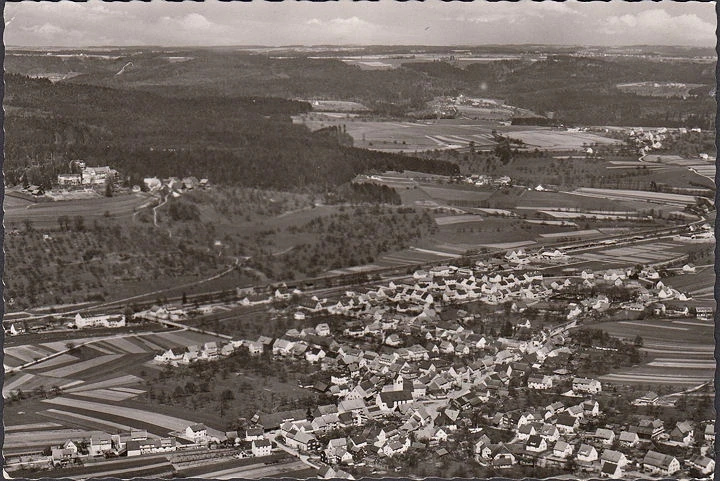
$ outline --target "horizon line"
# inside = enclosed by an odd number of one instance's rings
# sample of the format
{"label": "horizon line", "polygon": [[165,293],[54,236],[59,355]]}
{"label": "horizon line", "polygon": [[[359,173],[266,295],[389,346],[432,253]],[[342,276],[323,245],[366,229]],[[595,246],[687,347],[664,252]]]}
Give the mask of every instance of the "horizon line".
{"label": "horizon line", "polygon": [[628,48],[651,47],[666,47],[684,49],[710,49],[715,50],[716,46],[709,46],[666,44],[626,44],[618,45],[584,44],[531,43],[476,44],[395,44],[391,43],[385,44],[321,44],[293,44],[279,45],[245,44],[183,45],[144,44],[132,45],[79,45],[75,46],[65,45],[18,45],[6,44],[5,49],[77,49],[90,48],[94,49],[105,48],[185,48],[189,49],[206,48],[315,48],[323,47],[348,48],[389,47],[424,47],[437,48],[448,47],[457,48],[508,47],[561,47],[568,48],[572,47],[593,48]]}

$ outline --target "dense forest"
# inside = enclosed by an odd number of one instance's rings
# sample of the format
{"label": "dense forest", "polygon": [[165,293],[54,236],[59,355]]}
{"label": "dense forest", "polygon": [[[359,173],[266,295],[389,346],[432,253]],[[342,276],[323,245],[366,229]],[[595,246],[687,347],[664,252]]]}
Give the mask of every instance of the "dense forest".
{"label": "dense forest", "polygon": [[[713,65],[688,62],[659,62],[648,60],[603,60],[559,55],[549,57],[546,61],[531,62],[516,60],[473,64],[460,68],[445,62],[421,62],[404,64],[404,68],[421,72],[432,79],[441,80],[451,92],[477,92],[477,86],[485,86],[482,96],[492,96],[505,99],[508,104],[528,109],[541,114],[553,112],[555,118],[569,124],[605,125],[683,126],[710,129],[714,128],[715,102],[709,94],[715,82]],[[615,86],[619,83],[643,81],[648,80],[659,82],[679,82],[704,84],[704,88],[694,89],[698,96],[687,98],[655,98],[622,92]]]}
{"label": "dense forest", "polygon": [[[507,103],[540,113],[552,112],[566,123],[585,124],[692,126],[712,128],[716,108],[710,92],[715,83],[714,64],[689,61],[698,51],[678,49],[675,54],[686,60],[660,61],[656,56],[672,50],[664,48],[644,48],[646,56],[583,57],[575,55],[574,48],[549,48],[547,58],[540,60],[533,48],[508,46],[501,49],[531,55],[531,57],[463,65],[449,61],[416,61],[408,48],[368,48],[368,52],[391,53],[406,60],[399,68],[383,70],[365,70],[336,58],[337,52],[305,54],[296,51],[281,53],[276,57],[267,54],[217,49],[174,51],[171,57],[182,61],[171,61],[166,52],[126,49],[102,59],[76,57],[43,59],[32,55],[9,55],[6,66],[9,72],[29,72],[44,69],[51,72],[80,73],[64,83],[96,85],[124,90],[139,90],[177,98],[219,98],[262,97],[347,100],[361,102],[379,114],[398,116],[423,109],[426,102],[437,96],[463,94],[504,99]],[[678,82],[703,85],[693,89],[691,98],[653,98],[621,92],[617,87],[620,82]],[[494,51],[493,47],[483,47],[478,53]],[[422,50],[440,52],[444,49],[423,48]]]}
{"label": "dense forest", "polygon": [[375,170],[412,170],[449,175],[457,173],[457,166],[449,162],[421,159],[348,147],[346,135],[313,135],[303,126],[292,124],[290,115],[309,110],[308,103],[273,98],[165,97],[145,92],[123,91],[108,88],[52,83],[9,74],[6,78],[8,96],[5,103],[9,106],[6,122],[7,139],[5,173],[8,184],[31,183],[48,186],[72,159],[83,159],[90,165],[110,165],[125,175],[129,184],[139,184],[144,177],[194,176],[208,178],[211,182],[253,187],[287,190],[306,189],[320,191],[348,182],[359,173]]}

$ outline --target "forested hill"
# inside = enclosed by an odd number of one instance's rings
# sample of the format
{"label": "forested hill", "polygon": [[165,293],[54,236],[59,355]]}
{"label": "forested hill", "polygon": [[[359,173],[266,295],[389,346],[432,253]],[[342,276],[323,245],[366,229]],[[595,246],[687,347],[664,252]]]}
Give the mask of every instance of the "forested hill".
{"label": "forested hill", "polygon": [[[430,82],[443,82],[449,90],[472,91],[473,87],[483,86],[485,96],[505,99],[507,103],[540,113],[555,112],[555,117],[565,122],[587,125],[628,125],[701,127],[705,129],[713,129],[716,107],[713,96],[708,95],[715,84],[714,65],[690,62],[658,62],[653,60],[580,58],[568,55],[558,55],[539,62],[511,61],[472,64],[462,68],[443,62],[420,62],[404,64],[404,68],[426,75]],[[696,89],[697,96],[684,99],[677,97],[668,98],[640,96],[636,94],[623,92],[616,87],[619,83],[640,81],[673,82],[702,85]]]}
{"label": "forested hill", "polygon": [[122,90],[75,84],[53,84],[46,80],[31,79],[16,75],[6,75],[6,152],[5,173],[8,184],[21,183],[25,173],[30,183],[48,185],[58,173],[67,169],[67,160],[84,159],[91,165],[110,165],[129,177],[133,184],[148,176],[192,176],[209,178],[212,182],[257,187],[322,190],[348,182],[357,174],[371,170],[413,170],[443,174],[455,174],[458,168],[453,163],[413,158],[344,146],[343,135],[313,135],[303,126],[292,124],[290,115],[310,110],[308,103],[274,98],[254,97],[167,97],[134,90]]}

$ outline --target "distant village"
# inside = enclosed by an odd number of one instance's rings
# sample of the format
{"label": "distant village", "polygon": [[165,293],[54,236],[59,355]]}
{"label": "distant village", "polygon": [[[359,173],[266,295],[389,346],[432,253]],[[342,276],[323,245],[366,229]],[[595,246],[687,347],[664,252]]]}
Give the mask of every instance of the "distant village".
{"label": "distant village", "polygon": [[[23,193],[36,197],[52,194],[62,199],[64,194],[94,193],[96,189],[101,188],[116,187],[120,178],[119,172],[109,166],[87,166],[86,162],[81,160],[74,160],[69,163],[71,173],[61,173],[57,175],[56,184],[59,192],[47,191],[38,185],[29,185],[22,188]],[[190,176],[184,178],[172,177],[161,179],[157,177],[150,177],[143,179],[142,185],[135,185],[130,188],[130,192],[137,193],[142,191],[149,192],[174,193],[197,189],[207,188],[210,184],[208,179]]]}

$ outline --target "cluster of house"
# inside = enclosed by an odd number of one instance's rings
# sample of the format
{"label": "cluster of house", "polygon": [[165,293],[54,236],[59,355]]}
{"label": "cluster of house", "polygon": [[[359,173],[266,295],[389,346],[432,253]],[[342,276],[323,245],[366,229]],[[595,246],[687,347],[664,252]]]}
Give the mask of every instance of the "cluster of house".
{"label": "cluster of house", "polygon": [[160,191],[164,189],[168,192],[184,191],[191,190],[198,188],[205,188],[209,186],[209,180],[205,178],[200,179],[191,176],[180,179],[176,177],[170,177],[165,179],[161,179],[156,177],[151,177],[143,179],[143,183],[147,190],[151,192],[156,191]]}
{"label": "cluster of house", "polygon": [[[78,312],[73,319],[44,320],[40,323],[31,323],[29,330],[32,332],[56,328],[73,329],[98,328],[117,328],[126,326],[126,317],[122,314],[114,314],[90,316],[83,316]],[[11,322],[8,328],[4,323],[4,330],[6,335],[14,336],[26,333],[28,329],[23,325],[27,322]]]}
{"label": "cluster of house", "polygon": [[[245,436],[238,435],[237,431],[222,433],[211,433],[204,424],[192,424],[182,431],[163,437],[153,435],[142,429],[132,429],[128,432],[119,434],[110,434],[96,430],[81,439],[68,439],[63,444],[51,446],[46,454],[35,453],[32,464],[35,467],[45,466],[64,467],[72,464],[85,463],[99,457],[127,456],[132,457],[144,455],[170,453],[178,451],[206,447],[211,443],[226,442],[238,446],[244,441],[250,446],[246,455],[259,456],[269,456],[272,450],[272,442],[266,438],[262,429],[252,428],[245,431]],[[13,458],[10,463],[16,463]]]}
{"label": "cluster of house", "polygon": [[704,243],[715,242],[714,230],[710,224],[705,223],[698,227],[694,226],[690,226],[690,233],[679,235],[673,237],[673,240],[688,243]]}
{"label": "cluster of house", "polygon": [[473,174],[462,178],[462,182],[478,186],[489,186],[500,187],[507,186],[511,185],[512,181],[510,177],[505,175],[503,176],[494,177],[486,175],[477,174]]}
{"label": "cluster of house", "polygon": [[[277,440],[300,452],[316,456],[333,468],[332,473],[345,472],[338,468],[357,464],[385,467],[389,459],[413,450],[439,459],[449,454],[448,448],[462,438],[470,443],[476,462],[504,469],[518,464],[527,465],[567,467],[572,465],[585,472],[615,478],[635,472],[672,476],[682,469],[696,469],[705,476],[714,472],[714,461],[708,454],[714,435],[714,423],[707,423],[704,433],[705,450],[681,462],[677,457],[656,451],[664,446],[693,446],[696,427],[689,421],[680,421],[667,433],[661,420],[640,415],[624,426],[612,424],[596,427],[604,413],[593,396],[602,390],[600,381],[576,377],[572,382],[573,397],[582,399],[567,403],[557,401],[543,407],[484,415],[484,424],[492,425],[493,429],[478,426],[472,410],[489,400],[487,392],[464,389],[447,391],[440,404],[424,402],[429,398],[418,384],[399,375],[389,383],[384,376],[358,381],[347,394],[339,396],[336,404],[317,405],[311,412],[298,410],[269,414],[259,413],[251,420],[264,430],[280,433]],[[498,430],[510,431],[511,440],[503,442],[498,440]]]}
{"label": "cluster of house", "polygon": [[[174,437],[160,437],[148,434],[144,429],[130,429],[129,433],[111,434],[99,431],[94,431],[81,439],[67,439],[63,444],[51,446],[49,450],[42,454],[38,452],[33,458],[32,465],[36,467],[44,466],[63,467],[74,464],[84,463],[98,457],[107,457],[125,455],[129,457],[147,454],[156,454],[174,452],[184,446]],[[15,467],[23,467],[14,465],[16,460],[12,457],[9,462]],[[191,447],[191,444],[185,444],[184,447]]]}
{"label": "cluster of house", "polygon": [[107,182],[115,179],[117,175],[117,171],[107,166],[88,167],[83,161],[76,160],[71,162],[81,173],[66,173],[58,174],[57,179],[57,184],[62,187],[75,187],[84,186],[103,185]]}
{"label": "cluster of house", "polygon": [[[691,423],[681,422],[667,435],[657,428],[658,419],[637,419],[633,425],[599,424],[603,412],[596,397],[603,391],[599,380],[573,376],[577,356],[583,356],[566,338],[567,328],[574,325],[572,310],[605,309],[611,304],[605,296],[572,306],[569,322],[552,330],[532,330],[529,322],[520,322],[505,336],[477,333],[462,324],[474,316],[454,307],[440,309],[441,302],[471,299],[470,291],[487,300],[490,293],[508,294],[529,289],[560,292],[574,283],[604,283],[636,286],[625,270],[598,273],[584,272],[579,279],[547,282],[538,273],[478,275],[471,269],[443,266],[415,273],[412,284],[389,284],[363,293],[347,292],[337,303],[313,298],[301,301],[293,318],[307,320],[307,313],[342,314],[346,320],[332,330],[327,323],[290,330],[276,340],[263,336],[253,341],[239,341],[255,355],[270,350],[276,358],[300,360],[319,365],[320,370],[305,387],[336,398],[335,404],[317,406],[310,417],[303,411],[259,415],[252,420],[267,431],[280,430],[283,443],[297,450],[316,454],[332,466],[359,463],[383,465],[383,460],[413,449],[433,449],[439,457],[449,453],[442,445],[465,427],[475,430],[477,461],[499,467],[528,462],[551,465],[565,465],[570,460],[586,471],[616,477],[631,468],[630,460],[646,472],[673,473],[681,468],[676,457],[654,454],[651,440],[688,446],[687,430]],[[479,429],[472,413],[489,402],[507,398],[515,387],[575,399],[525,411],[484,413],[486,423],[511,432],[512,439],[503,443],[492,432]],[[703,473],[715,469],[704,451],[694,458]],[[339,428],[350,429],[358,434],[325,441],[327,433]],[[381,349],[362,349],[356,346],[371,338],[382,343]],[[645,291],[657,297],[663,285]],[[521,339],[513,334],[524,330],[531,334]]]}
{"label": "cluster of house", "polygon": [[[640,149],[641,153],[644,154],[652,150],[662,149],[662,142],[666,137],[668,132],[667,128],[660,128],[654,131],[652,130],[646,130],[641,127],[640,128],[631,130],[628,134],[635,142]],[[685,131],[680,133],[686,133],[687,129],[681,129]]]}
{"label": "cluster of house", "polygon": [[233,353],[235,349],[243,345],[243,341],[232,341],[225,343],[219,343],[215,341],[211,341],[200,345],[193,345],[182,348],[171,348],[163,352],[156,355],[153,360],[155,363],[172,366],[187,365],[199,361],[216,361],[222,357],[227,357]]}

